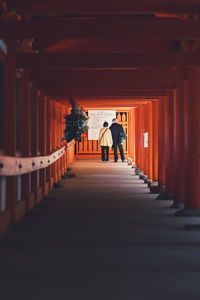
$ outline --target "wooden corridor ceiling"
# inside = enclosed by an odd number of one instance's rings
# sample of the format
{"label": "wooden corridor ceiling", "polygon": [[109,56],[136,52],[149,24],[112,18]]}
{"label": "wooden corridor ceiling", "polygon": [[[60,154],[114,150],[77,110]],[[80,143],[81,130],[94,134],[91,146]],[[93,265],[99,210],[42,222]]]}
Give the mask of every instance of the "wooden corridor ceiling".
{"label": "wooden corridor ceiling", "polygon": [[103,0],[99,1],[91,0],[9,0],[1,2],[0,37],[7,40],[14,39],[18,42],[17,67],[30,70],[31,80],[38,82],[38,88],[45,91],[46,95],[64,103],[71,96],[78,99],[87,105],[93,105],[101,103],[110,105],[109,99],[117,99],[114,104],[137,105],[148,99],[155,99],[165,95],[183,81],[185,77],[185,69],[192,66],[200,66],[200,21],[199,17],[200,9],[200,0]]}

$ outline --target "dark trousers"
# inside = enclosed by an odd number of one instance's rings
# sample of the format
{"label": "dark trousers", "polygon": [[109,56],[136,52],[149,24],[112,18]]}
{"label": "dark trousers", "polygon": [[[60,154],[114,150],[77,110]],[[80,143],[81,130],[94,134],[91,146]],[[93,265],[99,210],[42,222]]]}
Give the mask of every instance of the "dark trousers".
{"label": "dark trousers", "polygon": [[122,162],[124,160],[125,160],[124,152],[123,149],[123,145],[119,143],[115,143],[117,144],[113,144],[114,156],[114,160],[117,161],[118,159],[117,146],[119,149]]}
{"label": "dark trousers", "polygon": [[[104,160],[108,161],[109,159],[109,146],[101,146],[101,151],[102,161],[106,161]],[[105,155],[106,153],[106,157],[105,159]]]}

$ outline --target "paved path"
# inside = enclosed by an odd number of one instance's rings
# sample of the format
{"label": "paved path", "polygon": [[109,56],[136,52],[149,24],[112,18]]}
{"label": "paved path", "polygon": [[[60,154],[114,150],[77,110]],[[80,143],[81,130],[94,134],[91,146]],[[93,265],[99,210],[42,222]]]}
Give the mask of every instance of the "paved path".
{"label": "paved path", "polygon": [[102,163],[98,161],[78,161],[73,164],[72,168],[77,177],[64,179],[64,189],[57,189],[53,194],[57,199],[45,201],[13,229],[0,242],[0,296],[2,300],[24,299],[29,300],[142,300],[150,299],[167,300],[200,299],[200,232],[183,230],[184,224],[199,223],[199,218],[178,218],[174,216],[175,210],[169,209],[171,201],[155,201],[156,195],[150,195],[146,185],[133,174],[133,169],[125,163]]}

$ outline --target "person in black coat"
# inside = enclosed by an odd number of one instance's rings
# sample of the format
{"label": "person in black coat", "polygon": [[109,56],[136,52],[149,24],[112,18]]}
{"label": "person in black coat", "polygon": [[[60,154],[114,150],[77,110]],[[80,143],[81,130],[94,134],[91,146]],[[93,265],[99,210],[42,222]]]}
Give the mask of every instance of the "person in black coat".
{"label": "person in black coat", "polygon": [[122,126],[123,125],[118,124],[118,122],[117,118],[115,118],[111,121],[113,122],[110,128],[112,135],[113,142],[114,158],[114,162],[117,162],[118,160],[117,146],[119,148],[121,159],[123,163],[125,160],[125,158],[123,148],[123,143],[126,137],[126,135]]}

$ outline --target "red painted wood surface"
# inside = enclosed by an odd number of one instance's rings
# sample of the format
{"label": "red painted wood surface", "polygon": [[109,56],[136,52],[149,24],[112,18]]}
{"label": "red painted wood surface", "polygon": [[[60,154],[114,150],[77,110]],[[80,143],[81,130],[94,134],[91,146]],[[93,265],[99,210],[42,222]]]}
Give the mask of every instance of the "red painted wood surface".
{"label": "red painted wood surface", "polygon": [[151,180],[153,180],[153,106],[152,102],[148,104],[147,103],[148,109],[148,178]]}
{"label": "red painted wood surface", "polygon": [[135,154],[136,148],[135,144],[136,136],[136,123],[135,114],[135,110],[136,109],[132,108],[129,113],[128,127],[129,129],[129,135],[128,152],[129,155],[133,160],[135,163]]}
{"label": "red painted wood surface", "polygon": [[[144,133],[148,133],[149,136],[149,107],[148,105],[144,105],[144,123],[143,138],[144,141]],[[144,146],[144,151],[143,149],[144,157],[144,175],[148,176],[149,172],[149,147],[145,147],[145,144]]]}
{"label": "red painted wood surface", "polygon": [[188,85],[185,90],[186,99],[186,107],[184,116],[187,118],[185,123],[186,127],[186,138],[185,140],[186,158],[187,165],[186,170],[186,189],[185,208],[188,209],[200,208],[200,146],[200,141],[199,137],[200,127],[200,120],[199,116],[200,108],[200,104],[199,100],[200,94],[200,87],[199,83],[200,77],[200,69],[190,69],[187,74],[188,83],[186,84]]}
{"label": "red painted wood surface", "polygon": [[163,186],[165,186],[166,179],[166,175],[165,171],[166,171],[165,152],[165,124],[164,120],[165,112],[165,107],[164,105],[165,97],[164,97],[159,100],[158,115],[158,185]]}
{"label": "red painted wood surface", "polygon": [[18,0],[15,1],[18,12],[24,14],[64,14],[68,16],[84,16],[84,15],[96,17],[99,16],[109,16],[115,14],[122,16],[125,15],[125,16],[135,14],[143,14],[141,15],[156,13],[164,13],[168,12],[168,14],[191,14],[196,12],[196,7],[192,5],[185,0],[180,1],[176,0],[172,2],[168,1],[159,0],[155,1],[143,0],[141,6],[141,1],[137,0],[132,1],[128,0],[123,0],[109,1],[103,0],[99,2],[94,3],[94,0],[85,0],[84,3],[80,0],[75,2],[64,0],[66,1],[60,0],[56,1],[46,0],[33,2],[33,1]]}
{"label": "red painted wood surface", "polygon": [[184,203],[185,199],[185,188],[186,180],[185,159],[186,161],[185,152],[185,133],[184,106],[184,86],[182,85],[175,90],[174,95],[174,189],[175,201]]}
{"label": "red painted wood surface", "polygon": [[66,19],[58,19],[48,18],[47,20],[42,18],[36,20],[32,19],[28,20],[24,19],[19,21],[14,19],[8,20],[4,19],[0,21],[0,35],[3,39],[9,37],[13,39],[20,38],[63,38],[68,38],[72,39],[77,38],[110,38],[114,37],[121,38],[125,37],[135,39],[159,39],[163,40],[170,39],[198,39],[200,36],[200,22],[193,20],[180,20],[164,18],[124,18],[122,23],[120,18],[114,17],[116,18],[81,18],[76,19],[72,18]]}
{"label": "red painted wood surface", "polygon": [[159,125],[158,120],[159,102],[158,100],[153,102],[153,181],[157,182],[158,180],[158,127]]}
{"label": "red painted wood surface", "polygon": [[165,149],[166,169],[166,192],[169,193],[173,193],[174,191],[174,158],[175,160],[174,153],[174,103],[174,93],[172,92],[168,94],[168,95],[165,99]]}

